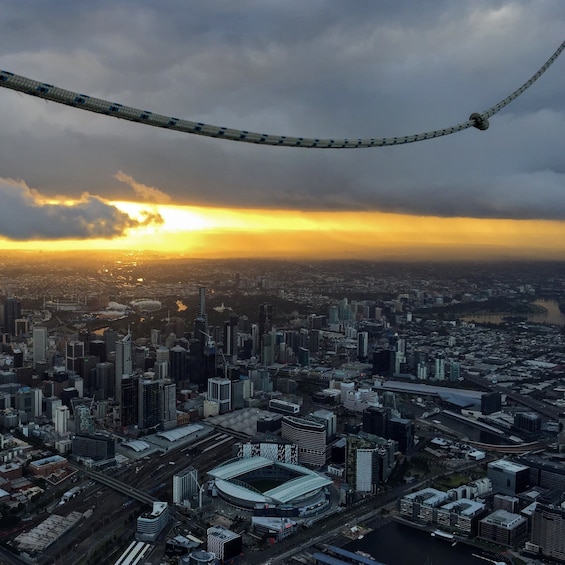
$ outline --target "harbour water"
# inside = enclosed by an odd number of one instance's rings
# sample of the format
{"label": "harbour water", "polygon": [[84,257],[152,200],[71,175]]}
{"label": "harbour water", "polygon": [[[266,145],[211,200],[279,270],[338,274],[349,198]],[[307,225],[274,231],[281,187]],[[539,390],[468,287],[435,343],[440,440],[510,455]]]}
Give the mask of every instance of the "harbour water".
{"label": "harbour water", "polygon": [[350,551],[362,551],[369,554],[378,561],[386,565],[484,565],[488,562],[472,554],[477,554],[477,550],[467,545],[460,543],[453,545],[450,541],[432,537],[430,533],[395,522],[390,522],[384,526],[369,533],[362,538],[349,543],[345,548]]}

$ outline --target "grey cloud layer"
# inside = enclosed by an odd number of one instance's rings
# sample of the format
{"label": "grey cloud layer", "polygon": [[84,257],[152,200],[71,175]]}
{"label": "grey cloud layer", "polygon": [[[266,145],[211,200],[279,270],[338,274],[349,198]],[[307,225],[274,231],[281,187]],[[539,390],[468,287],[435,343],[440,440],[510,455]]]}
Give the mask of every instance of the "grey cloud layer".
{"label": "grey cloud layer", "polygon": [[0,211],[0,236],[16,241],[97,238],[112,238],[123,235],[128,229],[138,227],[141,223],[154,222],[159,223],[160,217],[147,215],[144,222],[137,221],[95,196],[84,193],[76,203],[65,205],[46,203],[39,193],[23,183],[7,179],[0,179],[0,200],[2,204]]}
{"label": "grey cloud layer", "polygon": [[[565,5],[561,0],[460,2],[408,0],[390,3],[320,1],[210,1],[205,3],[105,1],[62,8],[55,0],[35,6],[0,0],[0,68],[122,103],[208,123],[275,134],[320,137],[375,137],[417,133],[465,121],[471,112],[484,110],[528,79],[563,40]],[[128,199],[148,195],[148,188],[179,203],[306,209],[367,209],[452,216],[565,219],[563,144],[565,125],[565,54],[528,92],[492,119],[488,132],[470,130],[449,137],[397,148],[325,151],[259,147],[177,134],[92,115],[1,90],[0,177],[22,178],[45,193],[88,192],[110,198]]]}

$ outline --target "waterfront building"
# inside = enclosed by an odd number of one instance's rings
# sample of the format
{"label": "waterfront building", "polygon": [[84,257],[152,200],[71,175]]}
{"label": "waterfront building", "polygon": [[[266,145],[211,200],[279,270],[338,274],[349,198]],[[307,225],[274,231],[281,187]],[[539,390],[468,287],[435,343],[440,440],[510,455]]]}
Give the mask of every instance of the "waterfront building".
{"label": "waterfront building", "polygon": [[549,558],[565,561],[565,509],[538,503],[533,513],[532,520],[531,543],[527,545],[526,549],[539,555]]}
{"label": "waterfront building", "polygon": [[496,461],[488,463],[487,470],[487,476],[492,482],[494,492],[510,495],[514,495],[525,490],[529,484],[529,478],[530,472],[528,467],[505,459],[501,459]]}
{"label": "waterfront building", "polygon": [[466,535],[470,535],[476,533],[476,526],[480,517],[486,513],[487,507],[483,502],[466,499],[460,499],[446,504],[437,509],[436,516],[436,521],[439,526],[449,530],[456,530]]}
{"label": "waterfront building", "polygon": [[501,509],[492,513],[479,521],[479,526],[478,537],[482,539],[506,546],[513,547],[517,546],[526,539],[528,531],[528,522],[526,518],[518,514],[511,513]]}
{"label": "waterfront building", "polygon": [[538,413],[530,412],[517,412],[514,417],[514,425],[521,430],[524,430],[531,433],[538,433],[541,429],[541,418]]}
{"label": "waterfront building", "polygon": [[449,493],[432,488],[427,488],[416,492],[405,495],[400,501],[400,514],[409,518],[429,523],[436,521],[436,508],[444,504],[449,502]]}

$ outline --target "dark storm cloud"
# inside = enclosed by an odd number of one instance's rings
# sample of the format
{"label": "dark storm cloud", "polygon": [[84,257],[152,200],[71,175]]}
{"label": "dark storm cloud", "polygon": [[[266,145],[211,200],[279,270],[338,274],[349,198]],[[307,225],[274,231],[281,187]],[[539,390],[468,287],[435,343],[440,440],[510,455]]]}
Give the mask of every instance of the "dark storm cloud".
{"label": "dark storm cloud", "polygon": [[95,196],[83,193],[78,201],[67,204],[55,204],[48,202],[37,192],[21,182],[0,178],[0,200],[2,204],[0,211],[0,237],[18,241],[52,239],[114,238],[125,234],[128,229],[137,227],[146,223],[160,223],[161,217],[147,214],[143,222],[137,221]]}
{"label": "dark storm cloud", "polygon": [[[218,125],[276,134],[315,137],[376,137],[412,134],[458,123],[499,101],[531,76],[563,40],[565,5],[561,0],[452,2],[446,0],[382,2],[294,1],[211,1],[204,3],[102,1],[64,6],[54,0],[30,5],[0,0],[0,68],[75,90],[158,112]],[[565,120],[565,54],[533,87],[492,119],[488,132],[469,130],[448,137],[401,147],[359,150],[313,150],[260,147],[178,134],[81,112],[0,89],[0,177],[21,178],[44,193],[73,195],[77,190],[119,199],[147,196],[147,187],[179,203],[280,208],[375,210],[454,216],[565,219],[563,164]],[[118,171],[125,171],[132,182],[125,181]]]}

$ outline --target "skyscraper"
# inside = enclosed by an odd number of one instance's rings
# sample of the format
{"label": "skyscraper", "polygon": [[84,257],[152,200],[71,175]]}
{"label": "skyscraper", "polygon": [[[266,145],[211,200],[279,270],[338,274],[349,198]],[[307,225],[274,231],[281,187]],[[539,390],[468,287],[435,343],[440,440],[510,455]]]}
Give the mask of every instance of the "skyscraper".
{"label": "skyscraper", "polygon": [[151,428],[160,424],[162,387],[162,382],[154,380],[140,378],[138,382],[138,428],[143,429]]}
{"label": "skyscraper", "polygon": [[47,356],[47,340],[48,336],[47,327],[37,326],[33,328],[32,336],[33,338],[33,368],[36,368],[37,363],[46,360]]}
{"label": "skyscraper", "polygon": [[273,309],[271,304],[265,303],[259,305],[259,351],[262,351],[264,335],[272,330]]}
{"label": "skyscraper", "polygon": [[198,294],[197,314],[197,318],[206,319],[206,287],[201,286],[198,289],[199,296]]}
{"label": "skyscraper", "polygon": [[121,341],[116,342],[115,384],[116,400],[121,404],[121,393],[122,389],[121,385],[121,381],[124,375],[131,375],[133,366],[132,357],[132,351],[131,334],[128,333]]}
{"label": "skyscraper", "polygon": [[80,363],[79,359],[84,357],[84,348],[85,344],[81,341],[71,341],[66,343],[66,367],[67,371],[71,371],[76,373],[80,373]]}
{"label": "skyscraper", "polygon": [[70,413],[68,406],[58,406],[55,410],[54,418],[54,422],[55,432],[61,435],[68,433],[69,429],[69,425],[68,425]]}
{"label": "skyscraper", "polygon": [[15,321],[21,317],[21,303],[19,299],[12,297],[10,297],[5,300],[4,305],[4,318],[3,322],[4,326],[4,331],[12,336],[15,335]]}

